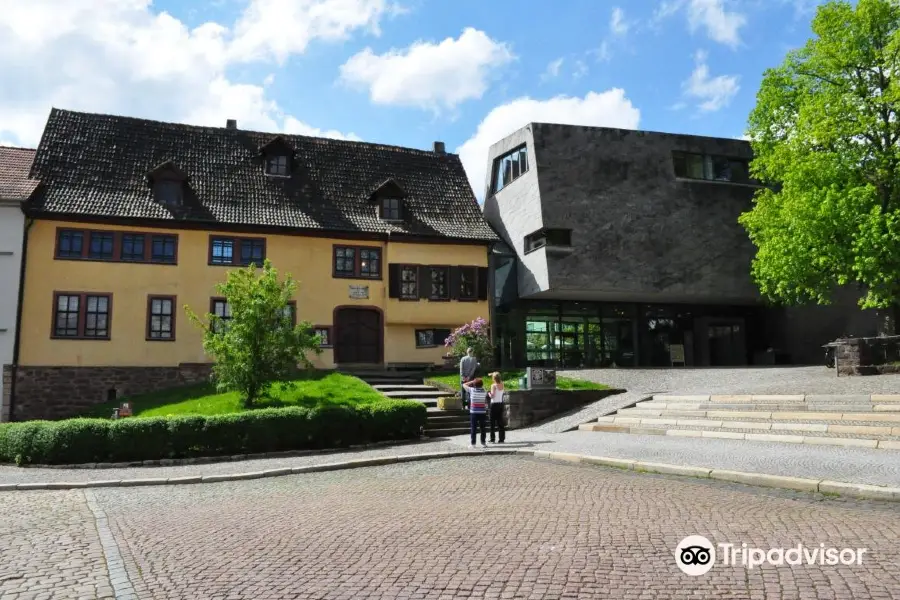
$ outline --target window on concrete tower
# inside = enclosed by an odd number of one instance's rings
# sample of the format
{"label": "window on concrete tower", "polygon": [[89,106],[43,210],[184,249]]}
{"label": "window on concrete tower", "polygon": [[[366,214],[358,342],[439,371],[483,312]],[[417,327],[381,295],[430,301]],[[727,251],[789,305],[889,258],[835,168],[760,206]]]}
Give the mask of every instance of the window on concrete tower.
{"label": "window on concrete tower", "polygon": [[527,147],[523,145],[510,152],[499,157],[494,162],[492,189],[492,193],[498,192],[523,175],[528,171],[527,151]]}

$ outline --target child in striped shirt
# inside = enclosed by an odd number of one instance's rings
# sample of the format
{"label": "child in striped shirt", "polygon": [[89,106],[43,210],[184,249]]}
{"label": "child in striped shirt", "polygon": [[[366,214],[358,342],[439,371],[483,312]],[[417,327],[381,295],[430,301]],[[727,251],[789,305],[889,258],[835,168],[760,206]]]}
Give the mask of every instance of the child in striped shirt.
{"label": "child in striped shirt", "polygon": [[474,449],[476,440],[476,428],[480,427],[481,448],[486,448],[487,393],[483,386],[483,379],[477,378],[464,384],[468,391],[470,419],[470,434],[471,438],[470,449]]}

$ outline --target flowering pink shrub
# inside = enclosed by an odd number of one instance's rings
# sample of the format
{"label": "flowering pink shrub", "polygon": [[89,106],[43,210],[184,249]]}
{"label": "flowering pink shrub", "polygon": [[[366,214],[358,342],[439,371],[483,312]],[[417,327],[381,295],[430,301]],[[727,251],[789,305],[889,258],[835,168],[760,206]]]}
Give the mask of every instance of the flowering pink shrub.
{"label": "flowering pink shrub", "polygon": [[494,357],[494,349],[491,341],[489,323],[484,319],[480,317],[473,321],[465,324],[450,333],[444,342],[444,346],[448,348],[450,354],[459,359],[465,356],[467,348],[472,347],[476,357],[483,368],[487,368],[492,364]]}

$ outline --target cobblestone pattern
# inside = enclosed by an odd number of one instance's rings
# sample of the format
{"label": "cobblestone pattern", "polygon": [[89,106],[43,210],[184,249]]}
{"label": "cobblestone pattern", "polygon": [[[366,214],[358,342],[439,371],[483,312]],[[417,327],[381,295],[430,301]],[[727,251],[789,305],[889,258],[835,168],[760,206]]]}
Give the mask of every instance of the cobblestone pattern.
{"label": "cobblestone pattern", "polygon": [[4,600],[36,600],[40,598],[71,599],[89,598],[114,599],[114,591],[110,583],[103,552],[94,519],[81,491],[47,493],[27,492],[0,494],[0,597]]}
{"label": "cobblestone pattern", "polygon": [[[321,599],[590,598],[796,598],[801,599],[900,598],[900,556],[895,542],[900,534],[900,514],[893,505],[754,488],[716,482],[627,473],[616,470],[495,456],[389,466],[353,471],[200,486],[95,490],[96,497],[116,526],[121,544],[142,574],[149,599]],[[797,545],[869,548],[862,565],[741,568],[717,565],[705,576],[690,579],[677,569],[672,550],[682,538],[695,533],[713,540],[765,548]]]}
{"label": "cobblestone pattern", "polygon": [[721,394],[851,394],[900,393],[900,375],[882,375],[867,377],[844,376],[839,378],[833,369],[815,366],[809,367],[704,368],[694,369],[673,368],[657,369],[593,369],[558,371],[559,376],[575,377],[605,384],[631,392]]}
{"label": "cobblestone pattern", "polygon": [[200,364],[187,364],[175,367],[18,367],[16,374],[16,393],[13,420],[20,421],[34,419],[52,419],[69,417],[107,400],[107,392],[114,388],[119,396],[143,393],[200,382],[208,378],[211,366]]}

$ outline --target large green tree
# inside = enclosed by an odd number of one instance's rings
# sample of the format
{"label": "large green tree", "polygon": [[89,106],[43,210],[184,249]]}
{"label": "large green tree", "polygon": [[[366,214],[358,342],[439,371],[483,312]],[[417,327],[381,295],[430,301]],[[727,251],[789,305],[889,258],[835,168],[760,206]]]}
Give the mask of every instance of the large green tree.
{"label": "large green tree", "polygon": [[241,396],[243,405],[249,409],[257,399],[266,397],[274,383],[284,383],[299,365],[312,368],[307,352],[320,353],[320,341],[309,322],[294,323],[296,315],[292,314],[290,302],[297,287],[290,275],[280,282],[276,270],[267,259],[259,273],[254,265],[241,269],[229,271],[225,282],[216,286],[217,292],[226,299],[230,315],[207,314],[203,321],[186,305],[185,310],[192,321],[204,330],[203,348],[214,360],[213,375],[219,391],[237,391]]}
{"label": "large green tree", "polygon": [[757,192],[753,209],[739,218],[758,250],[751,271],[764,296],[783,304],[828,303],[837,285],[857,284],[861,307],[883,309],[895,316],[900,294],[900,102],[900,0],[859,0],[856,6],[846,1],[832,1],[820,6],[812,23],[813,36],[803,48],[790,52],[781,66],[766,71],[747,129],[755,155],[751,168],[754,176],[769,186]]}

